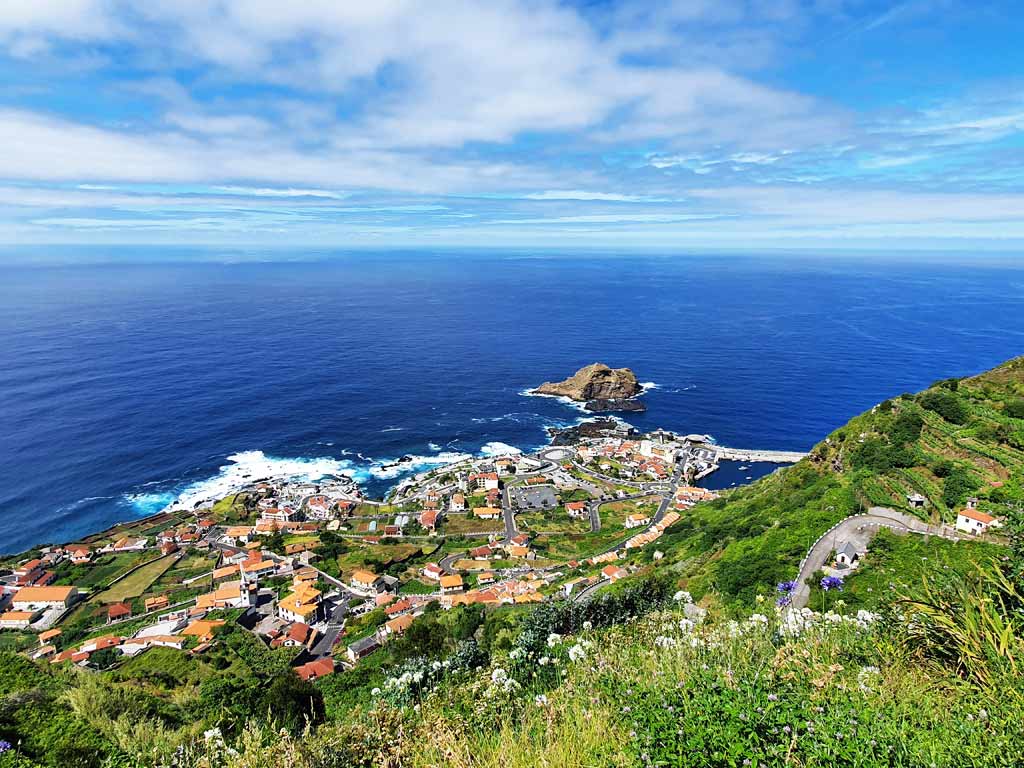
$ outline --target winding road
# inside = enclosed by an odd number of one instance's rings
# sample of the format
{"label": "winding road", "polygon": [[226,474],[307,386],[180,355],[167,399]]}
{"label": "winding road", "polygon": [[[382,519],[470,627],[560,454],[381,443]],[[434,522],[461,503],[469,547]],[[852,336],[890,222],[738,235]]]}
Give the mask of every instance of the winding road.
{"label": "winding road", "polygon": [[797,578],[798,588],[791,596],[791,609],[800,609],[806,606],[810,593],[810,587],[806,582],[828,562],[829,557],[836,548],[849,541],[860,551],[865,551],[869,542],[882,526],[899,533],[914,533],[939,536],[956,541],[958,537],[947,528],[932,526],[919,519],[892,509],[881,507],[873,507],[866,513],[845,518],[827,531],[811,546],[801,563]]}

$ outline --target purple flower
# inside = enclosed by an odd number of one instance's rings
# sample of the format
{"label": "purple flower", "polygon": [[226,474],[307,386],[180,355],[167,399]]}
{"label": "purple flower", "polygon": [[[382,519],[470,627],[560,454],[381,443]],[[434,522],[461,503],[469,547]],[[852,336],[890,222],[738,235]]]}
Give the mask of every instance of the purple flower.
{"label": "purple flower", "polygon": [[776,605],[779,607],[786,607],[790,605],[791,599],[789,595],[783,595],[776,600]]}
{"label": "purple flower", "polygon": [[4,753],[12,749],[12,745],[8,741],[4,740],[0,740],[0,754]]}
{"label": "purple flower", "polygon": [[843,578],[836,576],[826,576],[821,579],[820,586],[825,591],[835,590],[840,592],[843,588]]}
{"label": "purple flower", "polygon": [[777,590],[779,593],[788,594],[794,592],[798,586],[796,581],[785,581],[777,584]]}

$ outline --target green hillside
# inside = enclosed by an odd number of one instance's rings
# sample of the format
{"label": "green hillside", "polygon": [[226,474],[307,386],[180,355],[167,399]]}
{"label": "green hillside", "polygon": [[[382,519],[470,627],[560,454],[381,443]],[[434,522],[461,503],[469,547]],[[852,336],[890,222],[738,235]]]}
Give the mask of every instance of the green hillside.
{"label": "green hillside", "polygon": [[[269,650],[235,625],[224,628],[215,649],[200,657],[159,648],[107,672],[51,669],[6,652],[0,658],[0,766],[165,766],[205,768],[388,766],[815,766],[1017,766],[1024,737],[1024,538],[1020,537],[1024,487],[1024,359],[1017,359],[981,376],[938,383],[921,394],[898,396],[855,418],[814,447],[805,461],[687,512],[657,543],[634,555],[638,570],[588,602],[551,601],[535,606],[471,607],[429,612],[375,661],[308,685],[289,672],[287,654]],[[874,506],[889,507],[936,523],[951,522],[968,498],[1005,521],[1004,537],[982,542],[880,533],[842,591],[816,589],[805,611],[777,610],[776,583],[793,578],[808,546],[835,522]],[[913,492],[928,499],[923,510],[907,504]]]}
{"label": "green hillside", "polygon": [[[1024,358],[1018,358],[978,377],[943,380],[920,394],[895,397],[858,416],[820,442],[801,463],[690,511],[658,545],[669,553],[668,563],[689,579],[686,586],[697,595],[713,590],[724,603],[751,604],[756,594],[796,575],[796,567],[810,544],[840,519],[880,505],[932,521],[952,523],[968,498],[978,498],[978,509],[1002,516],[1024,503]],[[906,497],[916,493],[928,499],[925,509],[911,508]]]}

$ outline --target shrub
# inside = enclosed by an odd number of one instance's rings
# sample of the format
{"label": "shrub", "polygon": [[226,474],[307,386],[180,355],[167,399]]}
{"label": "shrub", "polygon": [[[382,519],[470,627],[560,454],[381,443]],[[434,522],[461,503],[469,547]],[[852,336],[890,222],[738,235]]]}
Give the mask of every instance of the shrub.
{"label": "shrub", "polygon": [[1012,418],[1019,419],[1024,419],[1024,399],[1016,399],[1007,403],[1004,408],[1004,414]]}
{"label": "shrub", "polygon": [[974,477],[968,472],[961,468],[954,468],[945,480],[943,491],[943,500],[947,507],[954,507],[962,503],[977,486]]}
{"label": "shrub", "polygon": [[969,413],[967,408],[961,400],[951,392],[939,390],[930,390],[919,396],[918,400],[923,407],[936,413],[948,422],[956,424],[963,424],[969,419]]}

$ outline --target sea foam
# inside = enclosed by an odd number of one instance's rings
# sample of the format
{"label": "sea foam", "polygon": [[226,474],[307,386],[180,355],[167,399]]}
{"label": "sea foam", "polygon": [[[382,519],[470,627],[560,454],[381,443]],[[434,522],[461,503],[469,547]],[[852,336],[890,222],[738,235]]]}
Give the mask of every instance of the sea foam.
{"label": "sea foam", "polygon": [[[233,454],[227,457],[228,464],[222,465],[215,476],[190,484],[181,491],[174,500],[165,505],[174,508],[192,508],[201,503],[215,501],[257,481],[264,480],[310,482],[332,477],[347,477],[356,481],[368,479],[367,471],[354,467],[350,460],[325,457],[313,458],[279,458],[268,456],[262,451],[252,450]],[[155,498],[158,494],[140,494],[140,500]],[[133,500],[137,508],[143,508],[142,504]]]}

